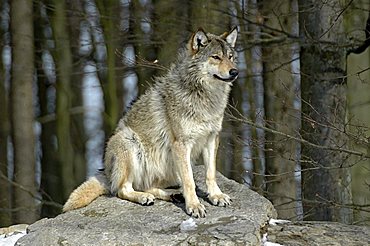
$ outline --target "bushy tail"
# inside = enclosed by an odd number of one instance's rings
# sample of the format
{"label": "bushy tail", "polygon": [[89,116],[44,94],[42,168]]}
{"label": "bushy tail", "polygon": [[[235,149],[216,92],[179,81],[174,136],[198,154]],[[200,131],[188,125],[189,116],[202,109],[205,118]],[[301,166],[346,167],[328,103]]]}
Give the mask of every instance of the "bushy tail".
{"label": "bushy tail", "polygon": [[104,174],[98,174],[98,175],[90,178],[73,191],[67,201],[63,207],[63,212],[65,212],[86,206],[98,197],[105,194],[109,193],[108,183],[107,179]]}

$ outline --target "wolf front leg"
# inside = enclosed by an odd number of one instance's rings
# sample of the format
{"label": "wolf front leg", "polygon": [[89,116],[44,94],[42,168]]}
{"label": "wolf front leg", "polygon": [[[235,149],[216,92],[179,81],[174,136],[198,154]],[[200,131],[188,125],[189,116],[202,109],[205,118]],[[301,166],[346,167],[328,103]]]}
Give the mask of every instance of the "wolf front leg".
{"label": "wolf front leg", "polygon": [[205,207],[200,202],[196,194],[195,187],[195,183],[193,178],[193,174],[190,160],[191,148],[192,147],[190,144],[186,144],[180,141],[175,141],[172,146],[172,152],[175,164],[176,164],[180,173],[181,181],[182,181],[183,195],[185,199],[186,207],[186,212],[190,215],[194,217],[205,217],[206,213]]}
{"label": "wolf front leg", "polygon": [[225,206],[230,205],[231,201],[230,197],[222,192],[216,182],[216,158],[219,141],[218,134],[211,134],[208,139],[206,145],[203,150],[203,158],[206,169],[206,182],[208,194],[208,198],[210,202],[214,205],[221,206]]}

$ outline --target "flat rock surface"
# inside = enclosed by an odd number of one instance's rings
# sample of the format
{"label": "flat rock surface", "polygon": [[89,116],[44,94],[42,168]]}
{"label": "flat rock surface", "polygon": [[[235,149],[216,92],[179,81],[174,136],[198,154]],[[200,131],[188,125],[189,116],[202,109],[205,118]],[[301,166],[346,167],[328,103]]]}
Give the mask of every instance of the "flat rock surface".
{"label": "flat rock surface", "polygon": [[261,228],[265,226],[269,219],[276,217],[276,211],[268,200],[242,185],[230,180],[219,174],[217,178],[220,188],[233,199],[232,205],[228,207],[219,207],[213,206],[207,201],[204,180],[204,166],[195,166],[194,175],[198,188],[198,195],[202,203],[207,207],[207,218],[194,219],[197,227],[192,230],[180,230],[180,224],[190,218],[184,211],[185,203],[174,203],[156,200],[153,206],[143,206],[114,197],[100,197],[87,207],[65,213],[51,219],[43,219],[33,224],[28,227],[28,234],[20,239],[16,244],[25,246],[32,245],[100,245],[104,246],[115,245],[239,245],[261,245]]}
{"label": "flat rock surface", "polygon": [[269,226],[267,231],[269,243],[270,242],[278,243],[287,246],[308,246],[306,245],[315,246],[353,246],[370,245],[370,227],[350,225],[332,222],[318,222],[314,221],[312,222],[296,222],[273,226]]}

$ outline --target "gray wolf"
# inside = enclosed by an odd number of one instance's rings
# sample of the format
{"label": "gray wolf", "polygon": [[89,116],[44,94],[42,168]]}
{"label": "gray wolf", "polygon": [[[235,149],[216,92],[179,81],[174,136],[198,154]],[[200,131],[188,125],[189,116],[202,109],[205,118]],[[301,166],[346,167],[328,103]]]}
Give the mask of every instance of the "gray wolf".
{"label": "gray wolf", "polygon": [[[170,201],[174,195],[182,193],[184,199],[187,213],[195,217],[205,217],[206,213],[205,207],[198,199],[191,165],[198,157],[202,156],[206,170],[206,182],[209,202],[214,205],[223,206],[229,205],[231,201],[230,197],[222,192],[216,182],[216,154],[218,146],[218,136],[222,126],[223,117],[232,83],[238,77],[238,71],[236,67],[236,53],[234,49],[237,37],[237,29],[236,28],[219,36],[205,32],[201,29],[194,33],[187,44],[179,53],[177,61],[172,64],[164,76],[156,78],[154,85],[133,104],[131,108],[119,122],[115,132],[108,141],[106,146],[104,161],[105,168],[103,173],[89,179],[72,192],[62,211],[67,211],[85,206],[101,195],[110,193],[124,199],[144,205],[149,205],[153,203],[155,198]],[[171,189],[167,187],[177,187],[181,189]]]}

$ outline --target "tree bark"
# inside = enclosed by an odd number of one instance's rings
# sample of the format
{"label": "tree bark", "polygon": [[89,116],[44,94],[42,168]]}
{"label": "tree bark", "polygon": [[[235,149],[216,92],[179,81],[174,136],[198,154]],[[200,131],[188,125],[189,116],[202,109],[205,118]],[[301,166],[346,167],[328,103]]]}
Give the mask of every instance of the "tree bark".
{"label": "tree bark", "polygon": [[58,151],[58,169],[60,173],[64,200],[68,198],[69,195],[76,186],[77,184],[75,177],[73,162],[75,157],[71,135],[71,119],[70,112],[72,100],[71,83],[72,68],[73,66],[69,35],[67,26],[65,1],[53,0],[53,2],[55,9],[52,18],[52,23],[55,46],[54,56],[57,74],[56,83],[56,133],[58,144],[57,153]]}
{"label": "tree bark", "polygon": [[[54,120],[44,122],[40,121],[41,125],[41,137],[40,135],[42,157],[41,160],[41,189],[42,198],[44,202],[41,209],[41,217],[54,217],[62,211],[54,206],[50,206],[47,202],[54,202],[62,204],[64,202],[60,171],[58,167],[57,146],[55,143],[56,129],[56,122]],[[39,1],[35,6],[35,14],[34,22],[35,30],[35,46],[36,70],[38,93],[40,116],[41,118],[48,115],[55,113],[55,98],[50,96],[50,91],[53,91],[55,84],[51,81],[49,79],[44,70],[44,65],[43,55],[49,48],[46,41],[49,37],[44,35],[45,33],[45,29],[50,27],[47,18],[37,13],[40,13],[45,10],[45,4],[43,1]]]}
{"label": "tree bark", "polygon": [[157,58],[156,49],[154,48],[152,35],[153,31],[153,25],[149,24],[153,21],[152,15],[153,9],[152,3],[149,1],[145,2],[137,1],[130,1],[130,10],[133,17],[130,23],[130,31],[133,38],[133,42],[134,46],[137,65],[136,70],[138,77],[138,89],[139,95],[143,94],[146,90],[152,83],[152,77],[156,74],[156,70],[145,64],[148,62],[152,62]]}
{"label": "tree bark", "polygon": [[8,174],[8,160],[7,162],[8,150],[7,146],[8,144],[8,138],[10,134],[10,129],[8,113],[8,96],[4,86],[5,76],[3,69],[2,62],[0,61],[0,98],[0,105],[2,105],[0,108],[0,195],[0,227],[7,226],[11,224],[11,215],[10,211],[11,205],[11,195],[10,184]]}
{"label": "tree bark", "polygon": [[[2,105],[0,108],[0,227],[8,226],[12,223],[10,210],[11,208],[11,199],[10,182],[6,179],[8,179],[8,162],[7,158],[8,154],[8,138],[10,135],[9,112],[8,107],[8,102],[9,98],[5,86],[5,80],[6,82],[5,74],[6,72],[4,68],[3,59],[0,59],[0,105]],[[4,35],[6,31],[1,26],[0,32],[1,42],[5,44]],[[0,4],[0,8],[3,12],[4,5],[4,1]]]}
{"label": "tree bark", "polygon": [[[265,124],[264,120],[265,116],[264,107],[264,89],[263,72],[262,49],[261,45],[257,44],[253,44],[244,52],[247,65],[247,69],[246,73],[247,77],[245,83],[245,90],[250,93],[248,98],[250,107],[248,117],[252,119],[259,126],[264,126]],[[253,164],[253,170],[252,168],[253,176],[252,183],[253,189],[262,194],[264,193],[266,187],[265,176],[266,161],[265,160],[265,133],[263,129],[257,128],[251,128],[250,135],[251,138],[248,142],[251,149],[251,157]],[[248,2],[247,10],[249,11],[243,10],[243,17],[246,12],[250,15],[245,17],[254,21],[253,22],[257,23],[260,16],[258,3],[256,0],[252,0]],[[246,22],[245,23],[245,31],[253,33],[252,38],[255,39],[260,39],[261,27],[256,24]]]}
{"label": "tree bark", "polygon": [[[97,5],[100,15],[100,19],[102,27],[104,34],[105,43],[107,55],[106,60],[106,67],[102,71],[98,71],[99,79],[103,90],[104,98],[104,105],[105,109],[104,116],[104,127],[106,136],[110,136],[113,131],[114,130],[119,119],[119,104],[117,95],[118,81],[116,70],[116,56],[115,52],[117,47],[117,39],[115,37],[119,31],[117,27],[119,25],[116,21],[120,18],[116,14],[116,10],[119,9],[119,2],[114,0],[110,0],[106,1],[99,0],[96,1]],[[122,80],[120,80],[120,84],[122,84]]]}
{"label": "tree bark", "polygon": [[[294,73],[293,63],[297,63],[298,50],[296,45],[286,38],[285,42],[276,44],[272,43],[263,47],[265,97],[266,119],[266,126],[283,133],[298,137],[300,126],[299,120],[300,116],[300,109],[295,106],[300,99],[299,88],[299,79]],[[268,198],[274,205],[278,212],[279,218],[287,219],[291,219],[296,217],[297,200],[301,199],[297,197],[297,185],[295,172],[297,163],[297,154],[300,149],[300,145],[297,141],[291,140],[279,135],[268,133],[266,136],[266,165],[267,181],[266,190]],[[286,0],[282,1],[263,1],[263,16],[266,16],[264,24],[277,30],[286,31],[294,35],[298,36],[298,30],[293,30],[294,26],[298,27],[298,10],[293,8],[294,3],[297,7],[297,0]],[[284,34],[275,31],[276,37]]]}
{"label": "tree bark", "polygon": [[[300,32],[304,39],[301,51],[302,105],[302,129],[301,134],[303,138],[321,146],[337,148],[348,148],[348,139],[342,132],[346,131],[346,50],[340,47],[344,42],[342,15],[338,15],[343,9],[339,1],[333,0],[323,2],[310,0],[299,0]],[[306,220],[321,220],[338,221],[351,224],[353,215],[351,210],[343,206],[352,202],[350,180],[351,182],[350,170],[348,166],[348,156],[341,152],[303,146],[302,153],[303,158],[302,169],[303,203]]]}
{"label": "tree bark", "polygon": [[[347,98],[348,112],[350,121],[351,141],[351,147],[364,153],[370,154],[370,143],[363,140],[370,136],[370,93],[370,70],[363,71],[370,68],[370,48],[368,48],[360,54],[350,54],[347,58],[348,91]],[[353,203],[361,205],[370,204],[370,191],[369,186],[370,168],[370,159],[356,157],[352,157],[351,162],[356,164],[351,167],[352,181],[352,185]],[[351,35],[356,40],[363,40],[369,42],[368,38],[366,39],[366,33],[361,27],[366,27],[366,22],[370,23],[369,3],[365,1],[355,1],[345,13],[344,17],[345,25],[345,31]],[[360,208],[354,210],[354,222],[358,225],[370,225],[370,211],[365,211]],[[370,30],[367,31],[367,36],[370,37]],[[360,47],[364,47],[362,44]]]}
{"label": "tree bark", "polygon": [[[72,64],[73,62],[71,80],[73,84],[71,87],[72,98],[71,103],[71,108],[78,108],[83,106],[82,96],[83,80],[83,70],[85,58],[81,56],[79,51],[80,47],[80,29],[81,21],[84,20],[84,12],[82,0],[67,0],[67,18],[68,30],[70,38],[70,42],[72,57]],[[76,183],[82,183],[86,178],[87,169],[85,155],[85,144],[87,140],[84,125],[84,114],[82,113],[71,115],[71,127],[70,132],[71,136],[76,136],[71,139],[73,145],[74,155],[73,163]]]}
{"label": "tree bark", "polygon": [[14,149],[14,180],[17,185],[14,188],[14,207],[16,211],[14,214],[14,223],[33,223],[39,216],[35,196],[36,196],[35,169],[35,139],[34,128],[33,89],[34,61],[34,48],[33,43],[34,39],[33,28],[33,1],[12,0],[11,3],[11,15],[12,53],[12,64],[11,101],[12,125],[12,133]]}
{"label": "tree bark", "polygon": [[188,3],[185,1],[154,1],[154,13],[153,13],[155,21],[154,24],[154,29],[153,38],[155,43],[158,44],[157,56],[158,64],[167,67],[176,60],[176,55],[181,45],[189,36],[189,32],[179,32],[178,29],[186,30],[188,21],[189,21],[187,13],[188,13]]}

